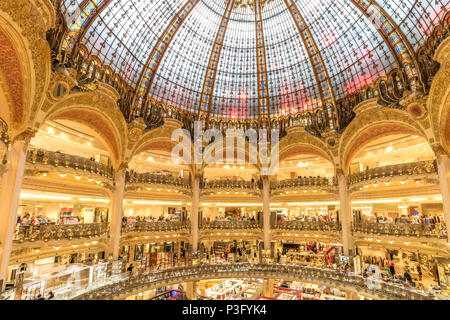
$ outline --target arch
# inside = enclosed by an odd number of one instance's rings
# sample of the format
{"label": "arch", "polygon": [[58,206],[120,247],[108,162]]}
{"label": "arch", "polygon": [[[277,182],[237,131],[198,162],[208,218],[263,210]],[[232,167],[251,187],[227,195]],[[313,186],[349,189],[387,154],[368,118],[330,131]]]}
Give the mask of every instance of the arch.
{"label": "arch", "polygon": [[32,99],[32,93],[34,90],[33,64],[31,60],[31,54],[27,48],[26,41],[16,30],[10,22],[5,19],[4,15],[0,12],[0,88],[7,103],[0,110],[0,115],[8,124],[12,129],[19,130],[26,126],[26,122],[30,112]]}
{"label": "arch", "polygon": [[450,154],[450,86],[448,86],[445,99],[441,107],[440,108],[441,110],[439,120],[440,118],[440,131],[439,131],[441,135],[441,144],[447,152],[448,153]]}
{"label": "arch", "polygon": [[[238,150],[243,151],[244,157],[244,164],[241,165],[249,165],[253,167],[258,171],[260,170],[260,164],[258,156],[258,152],[259,152],[257,148],[255,149],[252,144],[251,144],[247,141],[245,141],[245,145],[244,150],[235,144],[234,147],[234,156],[236,157]],[[223,160],[226,161],[227,159],[226,148],[226,141],[224,138],[223,145]],[[251,164],[249,164],[250,160],[250,155],[251,153],[256,155],[256,159],[257,163]],[[202,168],[203,169],[207,168],[210,164],[205,163],[205,159],[203,159]],[[240,165],[242,164],[235,163],[233,164],[236,165]],[[222,164],[226,164],[228,163],[224,163]]]}
{"label": "arch", "polygon": [[341,165],[344,173],[348,172],[351,160],[354,155],[367,144],[376,139],[386,136],[396,134],[408,134],[421,136],[428,140],[430,140],[426,132],[418,122],[414,120],[404,111],[393,109],[385,109],[373,108],[368,112],[363,112],[356,117],[350,124],[344,132],[340,141],[339,152]]}
{"label": "arch", "polygon": [[430,90],[429,97],[427,103],[427,109],[429,110],[431,123],[436,142],[443,146],[444,150],[450,153],[450,87],[448,84],[450,80],[450,54],[448,53],[450,50],[450,38],[446,38],[438,48],[434,57],[434,59],[441,64],[440,70],[437,73],[433,79]]}
{"label": "arch", "polygon": [[107,149],[110,155],[113,167],[118,168],[124,157],[125,147],[127,143],[127,126],[123,116],[116,106],[115,102],[108,96],[99,92],[84,92],[70,94],[57,102],[50,107],[45,114],[42,124],[49,120],[61,120],[61,119],[74,121],[85,125],[95,131]]}
{"label": "arch", "polygon": [[[129,146],[129,150],[127,151],[126,160],[131,161],[134,156],[142,152],[150,149],[154,149],[166,151],[170,152],[177,144],[177,142],[171,139],[174,128],[162,126],[148,131],[143,134],[134,144]],[[191,151],[193,147],[191,142]]]}
{"label": "arch", "polygon": [[53,20],[53,10],[50,14],[46,9],[40,7],[31,1],[21,1],[19,6],[16,2],[0,1],[0,87],[6,94],[9,107],[5,109],[6,116],[10,129],[10,136],[14,136],[18,133],[29,127],[37,113],[38,108],[43,100],[50,80],[51,70],[51,58],[49,45],[45,37],[45,33]]}
{"label": "arch", "polygon": [[311,135],[305,133],[301,131],[288,133],[287,138],[280,140],[279,153],[279,163],[291,156],[299,154],[311,154],[316,155],[325,159],[331,162],[334,167],[336,166],[335,159],[332,152],[328,147],[325,142]]}

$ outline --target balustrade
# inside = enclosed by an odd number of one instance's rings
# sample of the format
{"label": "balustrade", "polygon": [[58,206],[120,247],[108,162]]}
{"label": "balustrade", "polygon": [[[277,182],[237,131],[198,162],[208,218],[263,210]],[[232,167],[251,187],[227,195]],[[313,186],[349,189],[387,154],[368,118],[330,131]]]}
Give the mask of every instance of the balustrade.
{"label": "balustrade", "polygon": [[418,237],[424,237],[447,238],[447,233],[445,224],[440,224],[439,226],[428,224],[419,224],[397,223],[379,223],[364,222],[360,223],[352,223],[352,230],[355,232],[359,232],[367,234],[374,234],[395,236]]}
{"label": "balustrade", "polygon": [[409,163],[400,164],[380,167],[372,168],[358,173],[350,174],[350,184],[354,184],[366,181],[374,180],[382,178],[392,177],[407,176],[418,175],[433,174],[437,174],[437,166],[436,161],[424,161]]}
{"label": "balustrade", "polygon": [[95,223],[60,225],[51,224],[43,225],[33,225],[25,226],[21,225],[17,227],[17,230],[14,236],[14,241],[19,243],[26,242],[58,240],[66,239],[68,240],[85,238],[98,237],[107,234],[108,230],[108,223],[104,222],[105,223]]}
{"label": "balustrade", "polygon": [[284,230],[307,231],[341,231],[341,224],[334,222],[327,222],[323,221],[317,222],[312,222],[293,220],[291,221],[284,221],[276,226],[276,229]]}
{"label": "balustrade", "polygon": [[189,220],[186,221],[156,221],[148,222],[142,221],[131,223],[124,223],[122,227],[122,233],[135,232],[160,232],[169,231],[190,230],[190,224]]}
{"label": "balustrade", "polygon": [[201,229],[228,229],[232,230],[239,229],[260,229],[260,228],[259,224],[255,221],[250,220],[248,221],[240,221],[234,220],[230,221],[213,221],[202,223]]}
{"label": "balustrade", "polygon": [[304,188],[315,187],[319,188],[328,187],[335,187],[337,184],[335,178],[328,178],[322,177],[316,176],[318,177],[302,177],[295,179],[291,179],[271,182],[271,189],[274,191],[279,191],[284,189],[299,188]]}
{"label": "balustrade", "polygon": [[86,172],[99,175],[109,179],[113,179],[114,174],[114,170],[112,166],[103,164],[90,159],[58,152],[49,151],[40,149],[28,149],[27,155],[26,159],[28,163],[34,164],[47,165],[55,167],[62,167],[85,171]]}
{"label": "balustrade", "polygon": [[126,182],[129,184],[146,184],[163,185],[189,189],[191,188],[191,184],[189,180],[184,178],[180,178],[170,175],[151,173],[136,173],[126,172]]}
{"label": "balustrade", "polygon": [[214,264],[210,265],[204,264],[186,267],[181,267],[148,273],[132,277],[92,290],[83,293],[73,298],[77,300],[111,299],[115,296],[124,295],[135,290],[151,286],[157,287],[160,284],[166,284],[170,282],[186,282],[186,280],[196,280],[225,277],[241,277],[245,278],[254,277],[272,277],[292,279],[297,279],[297,281],[308,281],[328,283],[336,286],[355,287],[359,291],[366,293],[366,292],[396,299],[419,300],[430,300],[434,297],[422,291],[406,288],[402,285],[382,281],[374,282],[373,280],[364,278],[360,276],[345,274],[337,270],[297,265],[261,264],[240,263],[242,264]]}
{"label": "balustrade", "polygon": [[203,189],[236,189],[257,190],[258,186],[256,182],[249,181],[235,180],[225,179],[227,180],[216,180],[208,181],[204,182]]}

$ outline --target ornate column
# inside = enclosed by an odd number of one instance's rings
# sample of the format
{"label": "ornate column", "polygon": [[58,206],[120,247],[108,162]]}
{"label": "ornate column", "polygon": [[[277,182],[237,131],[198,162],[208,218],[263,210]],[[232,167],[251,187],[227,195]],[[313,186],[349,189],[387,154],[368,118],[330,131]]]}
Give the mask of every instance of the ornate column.
{"label": "ornate column", "polygon": [[450,242],[450,188],[449,190],[450,184],[450,160],[448,155],[443,152],[435,152],[436,154],[437,165],[439,180],[440,187],[442,195],[443,208],[445,221],[447,230],[447,242]]}
{"label": "ornate column", "polygon": [[0,196],[0,281],[2,284],[0,291],[4,289],[5,283],[7,279],[8,266],[12,249],[13,239],[17,219],[16,217],[19,201],[25,165],[26,155],[26,151],[30,140],[34,135],[34,131],[28,130],[16,136],[6,155],[7,159],[6,170],[2,177]]}
{"label": "ornate column", "polygon": [[273,290],[274,280],[272,279],[264,279],[263,282],[263,296],[265,297],[272,298],[274,294],[273,295]]}
{"label": "ornate column", "polygon": [[192,253],[196,252],[198,249],[198,243],[199,223],[198,218],[199,214],[198,214],[200,195],[200,184],[201,176],[198,174],[194,174],[192,181],[192,191],[191,212],[191,216],[190,218],[191,222],[192,244],[191,242],[192,248]]}
{"label": "ornate column", "polygon": [[129,251],[129,258],[128,262],[131,263],[135,261],[134,256],[135,258],[135,250],[136,244],[132,243],[134,244],[130,244]]}
{"label": "ornate column", "polygon": [[192,281],[190,282],[186,282],[186,296],[188,299],[189,300],[197,300],[197,289],[198,285],[197,281]]}
{"label": "ornate column", "polygon": [[353,247],[353,241],[351,233],[352,209],[347,184],[347,178],[343,172],[340,168],[337,172],[339,192],[339,197],[340,205],[339,214],[340,222],[342,226],[342,237],[344,253],[345,255],[349,256]]}
{"label": "ornate column", "polygon": [[271,250],[270,217],[270,184],[269,177],[267,176],[262,176],[262,182],[263,186],[262,190],[263,206],[263,224],[264,244],[264,250]]}
{"label": "ornate column", "polygon": [[345,300],[360,300],[360,298],[358,294],[355,292],[350,290],[345,292],[346,298]]}
{"label": "ornate column", "polygon": [[127,163],[122,163],[119,167],[115,174],[114,189],[112,193],[110,206],[111,210],[110,233],[109,250],[109,254],[113,256],[113,260],[117,260],[119,258],[120,242],[122,222],[123,212],[123,202],[125,187],[125,177],[126,173]]}

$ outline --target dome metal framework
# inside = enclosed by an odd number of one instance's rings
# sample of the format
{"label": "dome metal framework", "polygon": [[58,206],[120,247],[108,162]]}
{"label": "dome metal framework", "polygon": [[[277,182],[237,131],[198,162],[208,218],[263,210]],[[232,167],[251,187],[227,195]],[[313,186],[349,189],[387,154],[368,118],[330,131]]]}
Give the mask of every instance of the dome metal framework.
{"label": "dome metal framework", "polygon": [[328,127],[338,129],[345,124],[344,114],[336,106],[341,100],[384,79],[394,78],[394,91],[426,92],[427,78],[420,66],[417,51],[431,34],[435,25],[447,14],[450,4],[448,0],[331,0],[149,0],[61,0],[61,11],[68,29],[61,47],[62,54],[75,58],[79,52],[94,59],[92,65],[82,65],[86,72],[100,65],[110,74],[120,78],[127,88],[129,109],[126,113],[127,118],[142,116],[150,106],[160,102],[212,122],[237,119],[270,123],[274,119],[300,114],[304,115],[320,110],[326,114],[323,119]]}

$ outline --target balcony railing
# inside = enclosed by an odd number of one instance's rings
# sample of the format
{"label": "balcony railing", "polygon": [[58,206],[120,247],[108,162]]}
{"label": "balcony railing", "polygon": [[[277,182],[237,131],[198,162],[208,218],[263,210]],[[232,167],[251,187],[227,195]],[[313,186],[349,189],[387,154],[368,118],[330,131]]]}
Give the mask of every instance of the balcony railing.
{"label": "balcony railing", "polygon": [[372,168],[358,173],[350,174],[350,184],[356,184],[362,182],[383,178],[391,177],[408,176],[416,175],[435,174],[437,173],[437,166],[436,161],[422,161],[418,162],[394,165]]}
{"label": "balcony railing", "polygon": [[128,223],[124,223],[122,226],[122,233],[135,232],[158,232],[171,231],[190,230],[190,221],[162,221],[148,222],[138,221],[140,222]]}
{"label": "balcony railing", "polygon": [[316,176],[318,177],[302,177],[295,179],[291,179],[271,182],[271,189],[274,191],[280,191],[284,189],[297,188],[308,188],[315,187],[319,188],[328,187],[332,187],[336,186],[336,181],[334,177],[330,179],[331,178],[322,177]]}
{"label": "balcony railing", "polygon": [[284,230],[307,231],[341,231],[341,225],[335,222],[311,222],[292,220],[294,221],[284,221],[280,224],[276,225],[276,229]]}
{"label": "balcony railing", "polygon": [[104,223],[90,223],[84,224],[62,225],[52,225],[54,224],[42,225],[18,226],[18,229],[14,237],[14,241],[19,243],[26,242],[58,240],[68,239],[66,240],[97,237],[107,234],[108,230],[108,223]]}
{"label": "balcony railing", "polygon": [[56,152],[39,149],[28,149],[27,156],[27,162],[33,164],[47,165],[57,167],[62,167],[69,168],[77,170],[81,170],[92,174],[96,174],[105,177],[109,179],[113,179],[114,171],[112,167],[89,159],[73,155],[65,154],[60,152]]}
{"label": "balcony railing", "polygon": [[208,181],[204,182],[203,188],[204,190],[211,189],[230,189],[235,190],[233,189],[253,190],[257,190],[258,186],[256,182],[249,181],[235,180],[228,179],[224,180],[216,180]]}
{"label": "balcony railing", "polygon": [[257,221],[253,221],[249,220],[251,221],[211,221],[206,223],[202,223],[201,229],[229,229],[233,230],[238,229],[260,229],[260,227]]}
{"label": "balcony railing", "polygon": [[321,282],[338,287],[351,288],[357,290],[363,294],[372,294],[395,299],[418,300],[430,300],[434,297],[420,290],[412,290],[401,285],[380,281],[375,283],[373,280],[364,278],[356,275],[348,275],[336,270],[305,266],[301,266],[273,264],[257,264],[244,263],[240,264],[214,264],[208,265],[204,264],[186,267],[181,267],[130,277],[124,280],[120,280],[108,285],[78,294],[74,299],[79,300],[101,300],[128,295],[135,291],[152,287],[156,288],[160,285],[171,283],[180,283],[184,282],[188,279],[191,281],[221,277],[241,277],[245,278],[254,277],[258,278],[269,277],[275,277],[278,279],[297,279],[298,281]]}
{"label": "balcony railing", "polygon": [[136,173],[126,172],[126,182],[129,184],[157,185],[169,186],[189,189],[191,188],[191,183],[187,179],[175,177],[170,175],[157,174],[153,173]]}
{"label": "balcony railing", "polygon": [[424,237],[447,238],[447,233],[445,223],[438,226],[435,226],[427,224],[418,224],[396,223],[383,223],[364,222],[360,223],[352,223],[352,230],[355,232],[359,232],[367,234],[371,234],[388,235],[395,236],[418,237]]}

